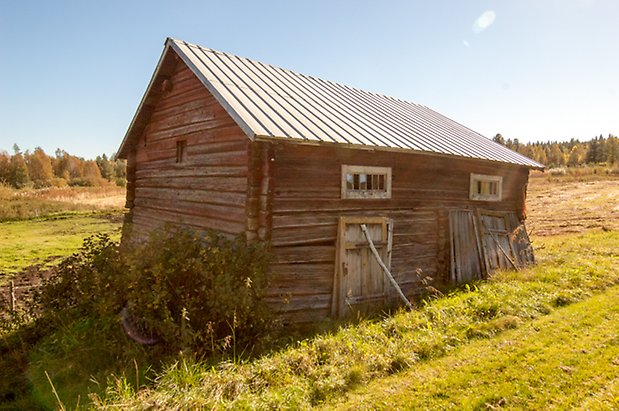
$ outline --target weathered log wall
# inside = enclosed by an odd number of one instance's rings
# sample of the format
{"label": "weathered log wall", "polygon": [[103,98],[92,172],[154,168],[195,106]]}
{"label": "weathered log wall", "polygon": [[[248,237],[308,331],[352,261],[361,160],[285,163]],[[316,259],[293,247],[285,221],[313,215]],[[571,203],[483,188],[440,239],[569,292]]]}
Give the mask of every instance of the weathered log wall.
{"label": "weathered log wall", "polygon": [[[282,308],[286,315],[298,321],[329,316],[334,271],[338,217],[343,216],[375,216],[388,217],[394,220],[392,271],[405,294],[409,296],[419,291],[421,280],[428,276],[437,281],[447,281],[449,266],[449,237],[448,210],[481,207],[488,210],[516,211],[522,208],[523,190],[528,179],[528,170],[524,168],[472,160],[415,154],[299,145],[278,143],[274,145],[271,165],[273,197],[272,202],[272,247],[276,261],[273,265],[272,287],[268,297],[273,301],[286,301]],[[341,164],[392,167],[392,199],[341,199]],[[503,175],[503,200],[499,202],[469,201],[470,173]]]}
{"label": "weathered log wall", "polygon": [[[230,234],[244,233],[246,226],[246,199],[248,187],[248,157],[250,142],[243,132],[194,75],[184,64],[178,64],[164,86],[164,91],[154,106],[144,132],[135,146],[134,152],[129,155],[129,179],[128,204],[132,209],[133,236],[140,238],[153,229],[165,223],[179,224],[200,229],[213,229]],[[186,154],[182,162],[177,162],[177,141],[186,141]]]}

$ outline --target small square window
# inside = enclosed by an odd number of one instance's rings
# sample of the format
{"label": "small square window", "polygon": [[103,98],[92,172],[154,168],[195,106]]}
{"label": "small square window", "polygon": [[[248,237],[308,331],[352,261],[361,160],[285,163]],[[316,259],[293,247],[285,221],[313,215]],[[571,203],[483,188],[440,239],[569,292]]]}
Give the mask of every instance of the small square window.
{"label": "small square window", "polygon": [[187,144],[186,140],[181,140],[176,142],[176,163],[182,163],[186,161],[186,156],[187,156],[186,152],[186,148]]}
{"label": "small square window", "polygon": [[391,198],[391,168],[387,167],[353,166],[355,165],[342,165],[341,197],[349,199],[372,199]]}
{"label": "small square window", "polygon": [[480,201],[501,201],[502,197],[502,177],[500,176],[484,175],[471,173],[470,178],[470,199]]}

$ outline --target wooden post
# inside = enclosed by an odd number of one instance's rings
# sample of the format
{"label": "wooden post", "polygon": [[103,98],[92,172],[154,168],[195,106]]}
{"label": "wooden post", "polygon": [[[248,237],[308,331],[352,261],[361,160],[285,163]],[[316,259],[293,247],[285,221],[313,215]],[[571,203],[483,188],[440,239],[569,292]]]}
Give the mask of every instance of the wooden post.
{"label": "wooden post", "polygon": [[365,224],[361,224],[361,228],[369,244],[371,250],[374,256],[388,278],[396,290],[397,290],[400,297],[405,303],[410,310],[414,309],[412,305],[405,296],[402,291],[398,284],[389,270],[385,265],[380,257],[376,248],[373,242]]}
{"label": "wooden post", "polygon": [[10,291],[9,298],[9,302],[10,310],[13,314],[15,312],[15,308],[16,302],[15,292],[14,281],[10,279],[9,286],[9,293]]}

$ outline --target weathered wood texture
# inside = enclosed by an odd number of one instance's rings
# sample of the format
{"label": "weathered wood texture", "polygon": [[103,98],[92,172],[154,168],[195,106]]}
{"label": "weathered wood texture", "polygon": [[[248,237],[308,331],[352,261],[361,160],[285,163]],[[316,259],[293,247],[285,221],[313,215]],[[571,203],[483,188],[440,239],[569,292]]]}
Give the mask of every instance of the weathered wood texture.
{"label": "weathered wood texture", "polygon": [[[250,146],[250,141],[233,120],[185,65],[179,63],[171,72],[159,98],[152,102],[151,113],[142,136],[138,139],[128,160],[128,184],[127,205],[132,209],[133,235],[140,238],[153,229],[166,223],[179,224],[200,229],[213,229],[229,234],[244,233],[247,224],[246,203]],[[186,154],[183,162],[177,163],[177,141],[186,141]]]}
{"label": "weathered wood texture", "polygon": [[477,215],[470,210],[451,210],[449,216],[450,244],[451,263],[451,280],[456,283],[464,283],[476,280],[481,279],[485,270],[481,249],[481,243],[480,236],[477,226]]}
{"label": "weathered wood texture", "polygon": [[[274,301],[285,301],[280,310],[295,321],[313,317],[308,311],[314,311],[316,318],[330,311],[330,298],[333,288],[333,275],[338,222],[340,216],[388,217],[394,220],[394,231],[391,270],[406,295],[410,297],[419,292],[422,280],[429,276],[435,281],[448,281],[450,268],[449,225],[449,209],[477,209],[523,212],[523,188],[528,179],[528,170],[524,168],[472,160],[415,154],[284,144],[274,144],[271,164],[272,186],[272,249],[276,259],[273,265],[272,286],[268,296]],[[341,164],[392,167],[392,199],[341,199]],[[469,200],[470,173],[503,175],[503,200],[499,202],[483,202]]]}
{"label": "weathered wood texture", "polygon": [[[338,221],[340,217],[366,216],[392,218],[394,225],[391,270],[404,293],[410,297],[420,291],[420,282],[430,277],[435,281],[448,281],[450,260],[449,209],[476,209],[523,212],[523,191],[529,175],[526,168],[473,160],[426,155],[268,142],[251,142],[240,128],[185,65],[172,62],[166,64],[157,98],[148,98],[148,116],[139,118],[145,125],[144,133],[136,139],[128,156],[127,206],[131,209],[132,236],[140,238],[161,224],[170,223],[202,229],[214,229],[227,234],[245,234],[249,240],[270,241],[274,257],[271,286],[266,299],[293,321],[314,320],[328,316],[331,311]],[[341,164],[392,167],[392,199],[341,199]],[[499,202],[469,201],[470,173],[503,175],[503,200]],[[177,163],[177,141],[187,141],[184,162]]]}
{"label": "weathered wood texture", "polygon": [[272,182],[271,170],[272,148],[270,144],[257,142],[251,145],[248,155],[249,166],[247,192],[246,195],[246,213],[247,217],[246,226],[246,238],[251,241],[257,240],[264,241],[270,241],[272,218],[271,212],[272,204]]}

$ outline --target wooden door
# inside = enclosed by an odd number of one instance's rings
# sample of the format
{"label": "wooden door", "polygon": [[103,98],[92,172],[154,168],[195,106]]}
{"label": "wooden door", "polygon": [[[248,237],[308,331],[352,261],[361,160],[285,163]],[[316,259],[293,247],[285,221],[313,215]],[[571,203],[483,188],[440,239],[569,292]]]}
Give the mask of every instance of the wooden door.
{"label": "wooden door", "polygon": [[372,253],[368,242],[361,228],[361,224],[365,224],[372,240],[381,258],[389,269],[390,261],[389,220],[381,217],[358,218],[346,217],[341,217],[339,224],[333,300],[332,313],[335,317],[347,317],[361,313],[368,313],[384,307],[388,300],[389,283],[378,262]]}
{"label": "wooden door", "polygon": [[451,280],[457,283],[465,283],[483,278],[483,264],[480,240],[478,235],[476,217],[471,210],[452,210],[449,214],[450,242],[451,268]]}
{"label": "wooden door", "polygon": [[479,216],[481,240],[484,250],[485,263],[488,274],[499,268],[517,268],[515,262],[517,261],[512,242],[510,226],[507,213],[503,213],[487,211],[479,211]]}

